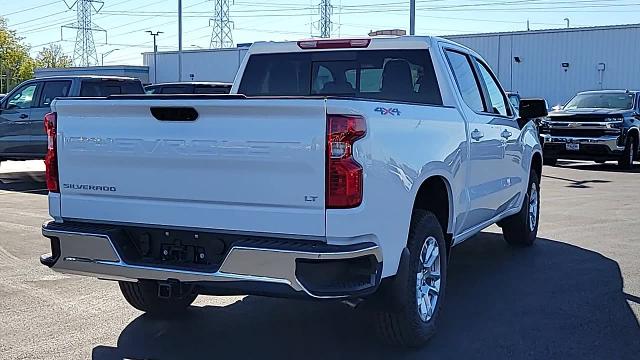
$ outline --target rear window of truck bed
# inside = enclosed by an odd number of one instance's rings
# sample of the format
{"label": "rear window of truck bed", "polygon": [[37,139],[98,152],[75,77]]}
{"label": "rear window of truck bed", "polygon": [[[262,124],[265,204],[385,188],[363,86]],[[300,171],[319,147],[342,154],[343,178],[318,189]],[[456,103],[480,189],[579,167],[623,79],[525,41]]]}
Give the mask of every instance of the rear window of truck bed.
{"label": "rear window of truck bed", "polygon": [[379,100],[410,102],[437,105],[442,105],[441,95],[430,55],[427,50],[370,50],[352,51],[331,51],[265,54],[251,55],[243,74],[238,93],[248,96],[317,96],[352,97]]}

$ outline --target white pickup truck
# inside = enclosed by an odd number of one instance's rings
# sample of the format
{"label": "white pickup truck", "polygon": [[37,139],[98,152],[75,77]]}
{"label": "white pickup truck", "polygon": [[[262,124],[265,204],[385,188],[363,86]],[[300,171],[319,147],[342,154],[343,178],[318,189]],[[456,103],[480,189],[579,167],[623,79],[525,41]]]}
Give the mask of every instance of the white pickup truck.
{"label": "white pickup truck", "polygon": [[246,55],[230,95],[140,95],[56,100],[45,120],[49,143],[46,161],[51,221],[41,231],[51,242],[52,253],[41,256],[41,262],[56,271],[118,281],[125,299],[141,311],[164,314],[186,309],[198,295],[250,294],[332,300],[340,299],[351,304],[371,304],[383,339],[404,346],[422,345],[434,332],[444,297],[449,249],[496,222],[502,227],[507,243],[530,246],[537,237],[542,151],[532,119],[547,115],[544,100],[523,100],[517,117],[495,76],[477,53],[452,42],[434,37],[391,37],[385,38],[255,43]]}

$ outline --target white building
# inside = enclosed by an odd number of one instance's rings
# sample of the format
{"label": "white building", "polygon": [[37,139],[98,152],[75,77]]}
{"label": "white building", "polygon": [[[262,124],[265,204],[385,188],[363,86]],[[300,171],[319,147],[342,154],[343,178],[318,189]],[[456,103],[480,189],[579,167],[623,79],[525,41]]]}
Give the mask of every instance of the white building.
{"label": "white building", "polygon": [[[204,81],[233,82],[234,78],[243,58],[249,47],[236,47],[238,48],[220,49],[207,49],[183,50],[182,55],[182,74],[181,81]],[[180,80],[178,72],[178,51],[157,52],[157,69],[154,63],[154,52],[143,53],[143,64],[149,67],[149,76],[152,83],[175,82]],[[157,80],[155,77],[157,70]]]}
{"label": "white building", "polygon": [[482,55],[497,74],[502,84],[507,90],[516,91],[523,97],[541,97],[547,99],[550,105],[564,103],[579,91],[605,89],[640,89],[640,24],[627,25],[528,31],[518,32],[448,36],[447,38],[460,43],[475,50]]}
{"label": "white building", "polygon": [[[640,89],[640,24],[627,25],[495,33],[446,36],[475,50],[486,59],[497,74],[506,90],[516,91],[523,97],[541,97],[546,99],[550,105],[564,103],[579,91],[599,89]],[[187,50],[183,52],[182,81],[233,81],[238,68],[247,51],[246,47],[211,50]],[[178,81],[178,71],[177,52],[160,52],[157,56],[158,61],[157,74],[158,79],[154,80],[153,53],[144,53],[144,64],[150,67],[149,75],[151,82],[163,82]]]}

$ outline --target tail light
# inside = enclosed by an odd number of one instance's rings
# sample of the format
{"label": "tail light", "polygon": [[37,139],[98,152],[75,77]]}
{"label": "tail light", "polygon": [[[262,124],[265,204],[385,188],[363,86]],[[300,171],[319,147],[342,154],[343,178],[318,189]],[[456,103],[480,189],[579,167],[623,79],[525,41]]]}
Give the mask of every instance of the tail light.
{"label": "tail light", "polygon": [[51,113],[47,113],[44,118],[44,125],[48,141],[47,153],[45,157],[46,175],[46,179],[47,187],[50,192],[59,192],[58,168],[57,153],[57,129],[56,125],[57,115],[54,111]]}
{"label": "tail light", "polygon": [[363,138],[366,133],[366,124],[364,118],[357,116],[327,115],[327,156],[326,185],[326,207],[335,209],[340,208],[353,208],[361,205],[363,194],[363,168],[353,157],[353,144],[359,139]]}

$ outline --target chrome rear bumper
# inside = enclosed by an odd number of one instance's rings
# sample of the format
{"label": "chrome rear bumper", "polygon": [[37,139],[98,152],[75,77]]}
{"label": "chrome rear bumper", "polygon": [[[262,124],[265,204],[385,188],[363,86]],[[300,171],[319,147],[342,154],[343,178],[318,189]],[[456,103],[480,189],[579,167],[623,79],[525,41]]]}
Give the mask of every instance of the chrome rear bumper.
{"label": "chrome rear bumper", "polygon": [[192,271],[155,266],[145,266],[129,264],[124,261],[108,235],[97,232],[80,232],[49,227],[51,223],[43,225],[42,232],[45,237],[52,239],[52,253],[41,256],[41,262],[57,272],[89,276],[110,280],[135,281],[142,279],[165,281],[176,280],[182,282],[205,283],[245,281],[288,285],[294,292],[302,292],[313,298],[342,298],[352,296],[350,293],[326,295],[318,294],[304,286],[296,273],[298,261],[315,261],[319,263],[368,257],[373,257],[379,266],[372,276],[370,286],[375,289],[379,283],[382,267],[382,252],[378,245],[371,243],[366,243],[361,246],[345,246],[345,251],[337,251],[334,245],[329,252],[320,248],[315,251],[308,251],[240,246],[232,246],[229,250],[217,271],[213,272]]}

